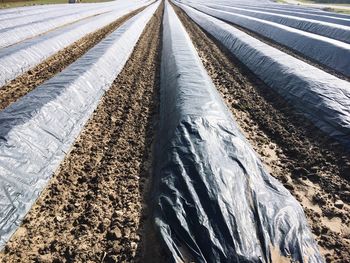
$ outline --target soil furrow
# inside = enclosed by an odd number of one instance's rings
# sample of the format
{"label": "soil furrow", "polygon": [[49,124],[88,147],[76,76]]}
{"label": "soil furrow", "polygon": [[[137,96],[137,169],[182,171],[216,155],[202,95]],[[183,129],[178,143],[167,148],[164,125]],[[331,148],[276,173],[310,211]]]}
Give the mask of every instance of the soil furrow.
{"label": "soil furrow", "polygon": [[234,57],[208,34],[201,29],[180,9],[175,8],[191,37],[204,65],[221,95],[250,143],[260,156],[270,173],[284,184],[303,206],[312,230],[323,254],[328,262],[350,262],[350,187],[349,183],[350,169],[350,159],[341,146],[314,127],[311,123],[298,113],[270,88],[252,74],[238,59]]}
{"label": "soil furrow", "polygon": [[152,146],[158,109],[161,27],[163,7],[161,6],[148,24],[128,62],[110,89],[105,95],[70,152],[46,189],[26,217],[22,225],[12,238],[0,255],[2,262],[22,262],[26,261],[43,262],[130,262],[139,261],[144,251],[142,241],[143,225],[149,213],[143,197],[147,194],[152,162]]}
{"label": "soil furrow", "polygon": [[117,28],[124,22],[144,9],[144,7],[131,12],[108,25],[97,31],[89,34],[50,57],[41,63],[10,82],[4,86],[0,88],[0,110],[5,108],[40,85],[44,82],[60,72],[83,55],[89,50]]}
{"label": "soil furrow", "polygon": [[280,43],[277,42],[271,39],[239,25],[226,20],[215,17],[216,18],[240,30],[261,41],[273,47],[282,51],[283,52],[309,64],[320,69],[341,79],[345,80],[350,81],[349,77],[333,69],[326,65],[325,65],[314,59],[306,56],[300,52]]}

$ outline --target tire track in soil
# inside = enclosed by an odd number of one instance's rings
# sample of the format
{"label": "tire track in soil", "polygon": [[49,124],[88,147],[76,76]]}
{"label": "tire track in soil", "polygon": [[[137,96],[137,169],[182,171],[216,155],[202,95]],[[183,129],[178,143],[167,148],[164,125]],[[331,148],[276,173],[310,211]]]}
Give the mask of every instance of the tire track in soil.
{"label": "tire track in soil", "polygon": [[350,187],[349,183],[350,173],[350,157],[345,154],[340,146],[314,127],[311,123],[291,108],[285,101],[253,75],[249,70],[208,34],[203,31],[179,8],[175,7],[176,11],[186,28],[197,50],[204,65],[221,95],[234,116],[244,134],[264,163],[270,173],[281,182],[293,194],[303,207],[313,233],[327,262],[350,262]]}
{"label": "tire track in soil", "polygon": [[44,82],[60,72],[86,53],[90,49],[97,44],[109,34],[118,28],[124,22],[144,9],[144,6],[122,17],[99,30],[89,34],[48,58],[41,63],[0,88],[0,110],[5,108],[40,85]]}
{"label": "tire track in soil", "polygon": [[161,26],[163,7],[161,6],[148,24],[126,66],[102,99],[77,141],[46,189],[23,221],[22,225],[9,242],[0,256],[0,261],[9,262],[128,262],[139,261],[143,252],[142,243],[143,222],[147,219],[148,213],[144,198],[148,190],[152,160],[152,146],[158,108]]}

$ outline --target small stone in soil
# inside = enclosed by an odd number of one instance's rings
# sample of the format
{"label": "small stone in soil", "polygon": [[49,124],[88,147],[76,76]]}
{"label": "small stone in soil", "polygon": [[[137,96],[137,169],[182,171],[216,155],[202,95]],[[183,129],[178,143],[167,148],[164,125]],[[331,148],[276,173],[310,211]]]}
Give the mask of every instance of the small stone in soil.
{"label": "small stone in soil", "polygon": [[344,204],[344,202],[340,200],[336,200],[338,201],[335,201],[334,206],[340,209],[343,208]]}

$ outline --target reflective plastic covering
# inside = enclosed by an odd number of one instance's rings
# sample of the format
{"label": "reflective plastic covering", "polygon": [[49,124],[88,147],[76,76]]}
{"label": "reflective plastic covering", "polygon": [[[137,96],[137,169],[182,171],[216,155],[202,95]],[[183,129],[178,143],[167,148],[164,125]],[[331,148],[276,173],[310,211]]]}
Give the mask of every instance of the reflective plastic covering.
{"label": "reflective plastic covering", "polygon": [[[306,7],[302,7],[298,8],[298,9],[294,6],[277,5],[275,8],[271,8],[266,6],[265,5],[264,10],[268,10],[272,12],[280,14],[284,14],[296,16],[302,18],[314,19],[315,20],[326,22],[337,24],[339,25],[350,26],[350,16],[348,15],[338,14],[334,12],[316,11]],[[259,8],[261,7],[259,4]]]}
{"label": "reflective plastic covering", "polygon": [[43,5],[25,6],[13,8],[0,9],[0,21],[2,21],[6,19],[10,19],[29,16],[29,15],[40,14],[48,12],[55,10],[60,11],[58,10],[69,8],[74,9],[78,9],[84,6],[91,5],[89,4],[82,4],[76,5],[68,4],[68,1],[67,4],[53,4]]}
{"label": "reflective plastic covering", "polygon": [[[34,15],[39,15],[43,13],[49,12],[56,9],[59,11],[59,10],[56,6],[58,5],[43,5],[41,6],[27,6],[23,7],[13,8],[0,9],[0,22],[7,21],[5,20],[12,19],[17,19],[17,18],[29,16]],[[64,8],[70,5],[66,4],[63,4],[59,6],[61,7],[59,8]]]}
{"label": "reflective plastic covering", "polygon": [[171,262],[289,262],[289,259],[300,262],[323,262],[308,226],[301,206],[281,184],[267,173],[251,147],[241,133],[204,68],[188,35],[170,5],[166,3],[163,25],[163,45],[161,67],[160,128],[156,149],[154,185],[155,222]]}
{"label": "reflective plastic covering", "polygon": [[64,4],[39,5],[32,7],[24,7],[5,9],[0,10],[0,29],[17,26],[21,24],[26,24],[41,20],[69,14],[74,13],[86,11],[93,9],[108,8],[108,11],[115,11],[121,8],[125,8],[131,5],[144,3],[147,0],[131,0],[127,1],[119,0],[114,0],[114,1],[95,3]]}
{"label": "reflective plastic covering", "polygon": [[78,40],[87,34],[91,33],[111,23],[126,14],[150,3],[151,2],[145,2],[147,3],[136,4],[125,7],[118,11],[112,12],[89,18],[79,22],[51,31],[47,33],[6,48],[0,49],[0,88],[8,82],[41,62],[50,56]]}
{"label": "reflective plastic covering", "polygon": [[[307,32],[276,23],[260,19],[253,16],[242,15],[235,12],[218,10],[200,5],[193,5],[194,8],[205,13],[228,22],[233,23],[250,30],[260,35],[298,52],[299,53],[314,60],[323,65],[335,70],[348,77],[350,77],[350,59],[345,59],[350,57],[350,44],[315,34]],[[347,34],[350,41],[350,27]]]}
{"label": "reflective plastic covering", "polygon": [[[258,1],[256,0],[250,1],[232,0],[225,1],[221,0],[216,0],[209,2],[229,7],[248,7],[251,9],[262,10],[278,14],[282,14],[291,15],[296,17],[312,19],[320,21],[332,23],[341,25],[350,26],[350,15],[341,14],[333,12],[329,12],[323,11],[319,9],[302,6],[291,5],[281,4],[272,3],[272,1]],[[185,3],[204,4],[208,4],[208,1],[202,0],[179,0],[179,2]]]}
{"label": "reflective plastic covering", "polygon": [[[31,23],[27,23],[22,25],[13,26],[9,29],[4,29],[0,30],[0,48],[6,47],[14,44],[24,40],[44,33],[48,31],[89,17],[108,12],[120,10],[131,5],[136,4],[132,2],[124,4],[121,2],[114,3],[113,5],[109,4],[106,5],[96,4],[96,6],[91,6],[88,8],[81,8],[74,13],[62,14],[60,16],[60,12],[57,12],[56,16],[49,18],[44,21],[39,21]],[[22,19],[26,22],[26,17]],[[6,24],[6,20],[1,22]],[[140,1],[136,1],[137,4]]]}
{"label": "reflective plastic covering", "polygon": [[67,5],[62,5],[62,7],[49,10],[45,11],[41,11],[37,10],[37,13],[35,13],[27,15],[19,15],[11,17],[12,16],[8,17],[5,13],[4,15],[0,13],[0,31],[1,33],[5,29],[13,28],[17,26],[35,22],[38,21],[44,21],[49,18],[54,17],[59,15],[57,14],[66,15],[64,14],[69,14],[79,11],[75,8],[71,8],[69,9]]}
{"label": "reflective plastic covering", "polygon": [[340,79],[266,44],[241,31],[226,23],[184,5],[179,4],[182,9],[197,23],[221,43],[257,76],[282,96],[293,106],[313,122],[318,127],[326,133],[338,140],[344,145],[346,149],[350,149],[350,83]]}
{"label": "reflective plastic covering", "polygon": [[255,10],[248,7],[232,7],[213,4],[208,4],[208,6],[219,10],[226,11],[232,13],[236,13],[254,17],[278,23],[287,26],[327,37],[348,43],[350,43],[350,27],[341,25],[304,18],[297,17],[297,16],[273,13],[266,10]]}
{"label": "reflective plastic covering", "polygon": [[159,5],[157,2],[126,22],[82,57],[63,71],[8,107],[0,113],[0,239],[0,248],[3,247],[41,192],[62,160],[97,105],[99,100],[112,83],[124,66],[146,25]]}

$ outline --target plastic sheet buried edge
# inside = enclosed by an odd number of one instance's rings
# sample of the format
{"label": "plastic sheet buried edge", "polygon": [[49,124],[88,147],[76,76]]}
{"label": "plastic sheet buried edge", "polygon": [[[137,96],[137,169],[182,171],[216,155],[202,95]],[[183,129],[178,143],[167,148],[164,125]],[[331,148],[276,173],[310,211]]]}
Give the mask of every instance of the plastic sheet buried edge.
{"label": "plastic sheet buried edge", "polygon": [[68,15],[77,14],[88,11],[94,9],[98,8],[94,5],[90,7],[83,7],[78,9],[76,8],[69,8],[69,7],[58,9],[54,9],[50,11],[47,11],[39,15],[37,14],[30,15],[23,17],[8,19],[2,19],[1,14],[0,17],[0,33],[24,26],[28,26],[30,24],[38,23],[48,21],[51,19],[68,16]]}
{"label": "plastic sheet buried edge", "polygon": [[179,4],[182,9],[198,24],[226,47],[235,56],[253,72],[257,76],[282,96],[292,105],[314,123],[318,127],[326,133],[338,140],[345,146],[345,149],[350,149],[350,83],[325,72],[293,57],[258,40],[243,32],[215,18],[195,10],[187,6]]}
{"label": "plastic sheet buried edge", "polygon": [[[299,17],[309,18],[312,19],[327,22],[344,25],[350,25],[350,15],[339,14],[332,12],[328,12],[322,11],[318,9],[313,9],[309,7],[304,6],[298,7],[294,5],[276,4],[272,5],[267,3],[262,3],[255,1],[248,4],[246,3],[242,4],[242,1],[231,1],[227,2],[223,1],[215,2],[221,5],[230,6],[234,6],[239,7],[248,6],[252,9],[264,10],[267,11],[280,14],[287,14]],[[208,2],[199,1],[195,0],[195,1],[186,0],[186,1],[182,0],[181,3],[202,3],[206,4]]]}
{"label": "plastic sheet buried edge", "polygon": [[79,6],[70,4],[68,2],[64,4],[45,4],[41,5],[23,6],[15,7],[0,9],[0,16],[11,15],[11,17],[24,16],[33,14],[44,11],[49,11],[55,9],[65,8],[71,6],[72,8],[80,8],[80,6],[86,6],[91,4],[89,3],[79,3]]}
{"label": "plastic sheet buried edge", "polygon": [[184,28],[167,2],[163,22],[163,44],[161,68],[160,130],[158,143],[156,147],[156,163],[154,181],[155,222],[172,262],[279,262],[283,258],[289,257],[300,262],[323,262],[306,220],[302,208],[285,188],[265,171],[260,161],[239,130],[207,74]]}
{"label": "plastic sheet buried edge", "polygon": [[[54,10],[64,9],[73,5],[67,4],[61,4],[57,5],[51,4],[50,5],[30,6],[23,7],[13,8],[0,9],[0,21],[7,19],[19,18],[20,17],[25,17],[29,15],[39,14],[47,12]],[[72,7],[75,8],[77,7]]]}
{"label": "plastic sheet buried edge", "polygon": [[59,8],[57,8],[33,10],[33,12],[29,12],[28,14],[15,13],[11,14],[1,14],[0,12],[0,29],[6,28],[10,26],[16,26],[23,23],[21,22],[23,21],[27,21],[31,22],[36,20],[40,20],[42,16],[45,17],[50,17],[50,15],[56,14],[60,12],[70,11],[73,12],[78,10],[78,8],[70,8],[70,10],[68,5],[63,5]]}
{"label": "plastic sheet buried edge", "polygon": [[215,8],[224,11],[236,13],[251,16],[265,20],[278,23],[283,25],[295,28],[312,33],[320,35],[341,41],[348,43],[350,43],[350,27],[315,20],[311,19],[295,17],[291,15],[276,14],[266,11],[251,10],[245,7],[231,7],[212,4],[208,4],[209,7]]}
{"label": "plastic sheet buried edge", "polygon": [[[302,8],[298,10],[294,8],[286,9],[277,8],[263,7],[264,10],[268,10],[268,11],[280,14],[287,14],[299,17],[307,18],[321,21],[326,22],[337,24],[339,25],[350,26],[350,16],[342,16],[338,14],[334,13],[324,12],[314,12],[308,8]],[[263,6],[259,6],[260,9]]]}
{"label": "plastic sheet buried edge", "polygon": [[[323,10],[317,7],[305,6],[301,6],[286,4],[270,4],[262,5],[259,3],[254,5],[249,5],[252,7],[258,7],[268,9],[280,10],[285,11],[294,11],[301,12],[306,14],[310,14],[317,15],[321,17],[323,16],[327,17],[336,18],[341,18],[350,19],[350,15],[348,14],[344,14],[326,11]],[[239,5],[239,2],[233,3],[235,2],[231,2],[231,4]],[[248,5],[243,5],[246,6],[250,6]]]}
{"label": "plastic sheet buried edge", "polygon": [[350,58],[350,45],[349,44],[311,33],[306,32],[283,25],[249,16],[223,11],[205,7],[206,6],[195,5],[194,8],[207,14],[215,17],[238,25],[248,29],[260,35],[292,49],[303,55],[316,61],[350,78]]}
{"label": "plastic sheet buried edge", "polygon": [[[239,1],[223,1],[224,4],[228,6],[234,6],[255,7],[259,7],[268,9],[281,10],[298,11],[310,13],[315,14],[325,15],[337,17],[349,17],[349,15],[332,12],[328,12],[320,9],[316,7],[307,6],[303,5],[304,6],[289,4],[282,4],[271,1],[270,2],[262,3],[259,1],[255,1],[248,3],[242,3],[242,2],[238,0]],[[221,2],[220,0],[219,3]]]}
{"label": "plastic sheet buried edge", "polygon": [[15,230],[20,225],[21,221],[51,177],[98,103],[99,99],[110,86],[125,64],[147,23],[159,5],[157,2],[129,20],[73,64],[62,72],[10,106],[0,113],[0,248],[2,248]]}
{"label": "plastic sheet buried edge", "polygon": [[[75,11],[84,10],[88,9],[92,7],[95,8],[99,8],[105,6],[117,7],[121,5],[126,3],[118,1],[109,1],[111,2],[89,3],[82,3],[71,5],[73,4],[54,4],[35,6],[31,8],[30,6],[25,7],[21,7],[17,9],[18,8],[2,9],[0,11],[0,22],[9,21],[15,21],[22,18],[26,19],[29,17],[38,16],[45,15],[48,13],[57,12],[57,14],[61,12],[70,11]],[[135,0],[131,2],[140,2],[140,0],[136,1]],[[6,13],[5,10],[9,10]]]}
{"label": "plastic sheet buried edge", "polygon": [[12,45],[29,38],[34,37],[40,34],[44,33],[48,31],[74,22],[83,19],[100,14],[125,8],[125,4],[118,5],[113,5],[101,6],[97,8],[83,9],[79,10],[75,13],[56,17],[48,19],[45,23],[40,22],[40,21],[19,26],[7,31],[0,32],[0,48],[6,47]]}
{"label": "plastic sheet buried edge", "polygon": [[71,5],[73,4],[53,4],[43,5],[29,6],[14,8],[0,9],[0,21],[4,21],[10,19],[26,18],[28,16],[36,15],[40,15],[45,13],[54,11],[61,12],[64,10],[77,10],[87,8],[92,6],[96,7],[113,5],[116,6],[122,3],[118,0],[116,1],[105,2],[97,3],[82,3]]}
{"label": "plastic sheet buried edge", "polygon": [[93,17],[53,31],[35,38],[24,41],[16,45],[6,48],[0,49],[0,88],[8,82],[41,62],[45,59],[71,44],[87,34],[95,31],[111,23],[126,14],[150,3],[145,3],[131,6],[118,11]]}

